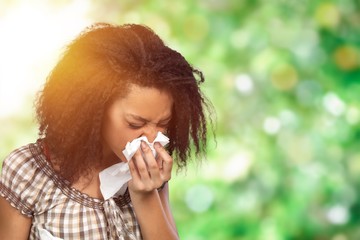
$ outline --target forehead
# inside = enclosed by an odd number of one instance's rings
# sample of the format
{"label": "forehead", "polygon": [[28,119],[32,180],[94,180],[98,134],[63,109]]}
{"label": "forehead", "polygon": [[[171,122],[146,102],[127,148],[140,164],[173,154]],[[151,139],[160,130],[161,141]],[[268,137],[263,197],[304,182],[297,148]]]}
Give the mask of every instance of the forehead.
{"label": "forehead", "polygon": [[121,110],[125,115],[134,115],[139,116],[146,119],[153,120],[157,120],[168,117],[171,115],[173,104],[173,98],[169,92],[152,87],[144,87],[134,84],[129,86],[126,96],[120,97],[114,101],[114,107]]}

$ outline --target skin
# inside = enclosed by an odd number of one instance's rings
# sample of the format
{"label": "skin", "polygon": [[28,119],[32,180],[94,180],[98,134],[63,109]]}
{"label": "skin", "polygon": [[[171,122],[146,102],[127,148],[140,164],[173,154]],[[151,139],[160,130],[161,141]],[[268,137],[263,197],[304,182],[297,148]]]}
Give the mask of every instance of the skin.
{"label": "skin", "polygon": [[[172,97],[167,93],[154,88],[146,88],[132,85],[126,97],[117,99],[110,105],[104,118],[103,137],[106,144],[104,144],[104,155],[109,159],[114,159],[114,154],[123,161],[126,161],[121,151],[125,148],[126,143],[141,136],[146,136],[151,143],[154,140],[158,131],[162,132],[166,132],[168,123],[171,119],[171,115],[173,103]],[[133,158],[129,163],[130,170],[132,177],[128,184],[130,195],[144,239],[178,239],[176,228],[169,206],[168,193],[168,185],[159,193],[156,189],[161,186],[164,182],[170,180],[173,160],[163,147],[159,144],[155,144],[155,149],[159,155],[156,160],[147,144],[142,143],[141,148],[145,157],[143,157],[139,149]]]}
{"label": "skin", "polygon": [[[81,178],[72,186],[94,198],[102,198],[100,191],[100,185],[98,173],[104,169],[120,161],[127,161],[121,151],[125,148],[126,143],[141,136],[146,136],[150,142],[154,140],[158,131],[165,133],[171,117],[173,102],[171,95],[166,92],[153,88],[141,87],[137,85],[131,85],[128,93],[125,97],[119,98],[109,105],[104,116],[102,130],[104,158],[101,160],[103,164],[100,169],[94,169],[91,178]],[[179,238],[169,204],[168,183],[160,193],[156,190],[165,182],[170,180],[173,163],[173,159],[160,144],[154,144],[157,152],[157,158],[154,157],[150,149],[145,143],[140,148],[129,163],[132,178],[128,183],[129,192],[142,233],[144,239],[150,240],[155,239],[159,240],[163,239],[170,240]],[[32,219],[23,215],[9,204],[5,199],[0,197],[0,239],[19,240],[28,238]]]}
{"label": "skin", "polygon": [[17,240],[28,239],[31,223],[31,218],[27,217],[23,215],[16,209],[12,207],[8,201],[4,198],[0,197],[0,239]]}

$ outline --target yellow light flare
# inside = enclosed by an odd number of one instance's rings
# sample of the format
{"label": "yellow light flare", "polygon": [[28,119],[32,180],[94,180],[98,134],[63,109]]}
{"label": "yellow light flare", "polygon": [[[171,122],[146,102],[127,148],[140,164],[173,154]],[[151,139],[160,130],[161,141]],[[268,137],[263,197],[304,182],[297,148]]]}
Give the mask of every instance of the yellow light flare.
{"label": "yellow light flare", "polygon": [[86,26],[91,23],[86,16],[89,6],[87,1],[74,1],[66,5],[59,7],[55,7],[49,3],[41,2],[34,2],[21,1],[13,5],[6,10],[4,15],[0,19],[0,118],[4,118],[8,116],[18,114],[29,96],[33,96],[35,93],[44,82],[47,75],[57,60],[63,46],[64,46]]}

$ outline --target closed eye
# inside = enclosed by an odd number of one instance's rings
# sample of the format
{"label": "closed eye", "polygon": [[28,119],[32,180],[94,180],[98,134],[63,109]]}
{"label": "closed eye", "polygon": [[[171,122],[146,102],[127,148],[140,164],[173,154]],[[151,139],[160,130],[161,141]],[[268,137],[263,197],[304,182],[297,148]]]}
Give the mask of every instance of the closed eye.
{"label": "closed eye", "polygon": [[139,129],[143,127],[145,125],[141,124],[136,124],[128,123],[128,126],[132,129]]}
{"label": "closed eye", "polygon": [[169,123],[161,123],[157,125],[158,127],[163,128],[167,128],[169,125]]}

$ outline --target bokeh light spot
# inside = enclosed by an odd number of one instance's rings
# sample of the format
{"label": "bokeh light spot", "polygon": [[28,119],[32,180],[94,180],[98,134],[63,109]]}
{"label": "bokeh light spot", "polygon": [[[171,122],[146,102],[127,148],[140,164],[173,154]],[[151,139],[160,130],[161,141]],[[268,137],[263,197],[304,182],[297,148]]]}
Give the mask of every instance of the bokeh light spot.
{"label": "bokeh light spot", "polygon": [[337,225],[341,225],[347,223],[349,219],[349,214],[348,209],[344,206],[339,205],[335,205],[327,210],[326,215],[327,219],[333,224]]}
{"label": "bokeh light spot", "polygon": [[354,125],[358,124],[360,121],[360,109],[354,106],[350,106],[347,108],[346,115],[346,119],[349,124]]}
{"label": "bokeh light spot", "polygon": [[290,161],[291,162],[295,164],[303,164],[309,162],[313,159],[314,155],[314,148],[310,138],[306,135],[296,135],[290,132],[286,131],[279,133],[279,135],[277,144],[283,151],[287,156],[287,157]]}
{"label": "bokeh light spot", "polygon": [[281,90],[289,90],[293,88],[296,84],[298,80],[298,75],[296,70],[292,65],[286,64],[281,64],[274,68],[271,74],[271,78],[273,86],[278,89]]}
{"label": "bokeh light spot", "polygon": [[359,50],[352,46],[341,46],[336,49],[333,56],[335,62],[340,69],[347,71],[353,70],[359,67],[360,67],[360,57]]}
{"label": "bokeh light spot", "polygon": [[346,106],[344,102],[334,93],[330,92],[331,93],[327,93],[323,98],[323,105],[327,111],[328,112],[333,115],[336,116],[340,116],[345,112],[346,108]]}
{"label": "bokeh light spot", "polygon": [[252,159],[250,155],[246,153],[239,153],[231,157],[229,161],[225,164],[223,174],[223,178],[228,181],[234,181],[238,179],[242,179],[246,177],[247,176],[249,171],[252,164]]}
{"label": "bokeh light spot", "polygon": [[246,31],[242,30],[238,30],[233,32],[230,39],[231,43],[232,44],[234,48],[241,49],[247,47],[250,42],[250,34]]}
{"label": "bokeh light spot", "polygon": [[284,127],[290,128],[294,128],[298,126],[299,122],[299,120],[296,114],[292,111],[288,109],[285,109],[281,111],[279,115],[279,118],[281,122],[281,125]]}
{"label": "bokeh light spot", "polygon": [[281,124],[280,120],[278,118],[274,117],[266,117],[263,124],[263,128],[266,133],[270,135],[272,135],[276,134],[280,130]]}
{"label": "bokeh light spot", "polygon": [[316,22],[322,27],[327,28],[333,28],[337,27],[340,21],[340,14],[339,10],[336,5],[335,5],[331,3],[327,2],[319,5],[320,6],[316,9],[315,18]]}
{"label": "bokeh light spot", "polygon": [[213,202],[214,198],[213,192],[212,191],[208,186],[199,184],[192,187],[186,192],[185,200],[187,205],[192,211],[197,212],[199,213],[204,212],[210,207]]}
{"label": "bokeh light spot", "polygon": [[253,90],[254,85],[253,82],[253,81],[249,75],[245,74],[240,74],[236,76],[235,81],[235,86],[238,91],[243,94],[246,95],[250,94]]}
{"label": "bokeh light spot", "polygon": [[349,171],[351,176],[354,177],[358,178],[360,175],[360,153],[357,153],[350,156],[349,155],[348,164],[348,171]]}

